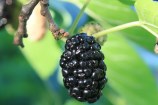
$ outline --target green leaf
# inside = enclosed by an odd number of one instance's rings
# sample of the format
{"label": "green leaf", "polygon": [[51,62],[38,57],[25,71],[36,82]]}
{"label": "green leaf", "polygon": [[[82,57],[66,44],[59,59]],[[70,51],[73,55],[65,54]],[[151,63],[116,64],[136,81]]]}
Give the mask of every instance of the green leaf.
{"label": "green leaf", "polygon": [[[138,20],[136,14],[131,8],[130,6],[126,5],[123,4],[116,0],[92,0],[87,9],[86,10],[87,14],[88,14],[97,21],[101,21],[99,22],[104,26],[105,30],[107,28],[111,28],[107,22],[114,25],[113,26],[113,27],[117,25],[123,24],[124,23],[131,22],[137,20]],[[155,44],[155,40],[153,36],[151,36],[151,33],[150,33],[145,30],[141,28],[135,27],[137,28],[131,28],[124,30],[120,31],[123,32],[121,33],[127,36],[127,38],[135,42],[144,48],[146,48],[148,50],[153,51],[153,48]],[[81,8],[84,3],[84,1],[82,0],[77,0],[79,1],[73,0],[69,1],[79,6]],[[142,1],[143,3],[143,0],[139,0]],[[155,30],[154,27],[153,30]],[[146,7],[148,7],[147,5]]]}
{"label": "green leaf", "polygon": [[61,52],[60,49],[57,44],[50,32],[48,31],[44,38],[45,39],[41,39],[43,40],[37,42],[33,42],[28,39],[25,39],[24,41],[25,47],[22,49],[21,50],[29,62],[34,68],[39,75],[42,79],[46,79],[51,75],[52,75],[53,72],[58,64],[58,63],[60,56]]}
{"label": "green leaf", "polygon": [[124,30],[121,31],[122,35],[124,35],[124,37],[125,37],[137,44],[142,47],[152,52],[153,52],[153,49],[155,45],[155,37],[150,34],[152,33],[150,33],[144,29],[140,27],[135,27],[131,28]]}
{"label": "green leaf", "polygon": [[158,20],[157,16],[158,18],[158,13],[156,11],[158,8],[158,2],[151,0],[137,0],[135,4],[135,5],[139,19],[139,20],[145,25],[141,26],[150,32],[157,37],[158,37]]}
{"label": "green leaf", "polygon": [[84,103],[82,103],[74,99],[70,99],[72,100],[68,100],[65,104],[66,105],[87,105]]}
{"label": "green leaf", "polygon": [[158,101],[157,99],[158,97],[158,92],[156,82],[151,72],[147,66],[135,50],[128,41],[123,38],[122,36],[117,33],[117,35],[115,34],[110,35],[108,38],[109,38],[106,44],[102,47],[102,51],[104,52],[105,56],[105,62],[107,65],[108,71],[107,69],[108,83],[121,97],[123,97],[125,100],[126,105],[157,105]]}
{"label": "green leaf", "polygon": [[66,28],[67,27],[71,25],[72,19],[71,15],[67,9],[62,5],[64,5],[62,1],[55,0],[57,1],[54,2],[53,0],[49,0],[49,9],[51,13],[56,24],[58,24],[58,26]]}
{"label": "green leaf", "polygon": [[12,40],[13,40],[13,36],[11,36],[4,28],[0,30],[0,76],[0,103],[3,105],[26,105],[24,104],[31,105],[62,105],[60,104],[61,100],[58,97],[58,96],[52,89],[50,93],[50,91],[45,85],[44,80],[43,82],[35,72],[29,63],[18,48],[18,47],[13,45]]}
{"label": "green leaf", "polygon": [[70,25],[72,21],[72,19],[69,13],[67,13],[69,12],[65,10],[67,9],[58,9],[51,7],[53,8],[49,8],[49,9],[54,20],[57,25],[61,27],[66,27],[70,26]]}
{"label": "green leaf", "polygon": [[19,2],[23,4],[25,4],[29,2],[26,0],[16,0]]}
{"label": "green leaf", "polygon": [[[136,15],[134,11],[132,10],[130,6],[123,4],[117,0],[91,0],[91,1],[87,8],[86,9],[86,13],[98,21],[105,22],[107,22],[111,24],[121,24],[129,22],[138,20]],[[85,2],[85,0],[71,0],[71,1],[69,0],[69,2],[71,2],[75,4],[81,8]]]}
{"label": "green leaf", "polygon": [[118,0],[121,2],[128,5],[133,5],[135,2],[135,0]]}

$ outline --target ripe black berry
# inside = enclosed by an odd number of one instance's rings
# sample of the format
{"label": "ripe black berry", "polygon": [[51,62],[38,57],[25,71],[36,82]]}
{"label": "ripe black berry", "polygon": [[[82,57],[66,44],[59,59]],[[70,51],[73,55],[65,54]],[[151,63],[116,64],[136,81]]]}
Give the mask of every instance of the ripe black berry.
{"label": "ripe black berry", "polygon": [[65,46],[65,50],[61,56],[60,65],[62,69],[62,71],[64,86],[68,89],[71,96],[80,101],[86,101],[90,103],[96,102],[100,97],[102,94],[101,90],[104,88],[106,82],[107,82],[105,70],[107,69],[105,63],[103,62],[104,58],[104,56],[102,52],[100,51],[101,47],[95,40],[96,39],[92,36],[87,36],[87,34],[85,33],[80,33],[82,34],[78,34],[68,39],[67,40]]}

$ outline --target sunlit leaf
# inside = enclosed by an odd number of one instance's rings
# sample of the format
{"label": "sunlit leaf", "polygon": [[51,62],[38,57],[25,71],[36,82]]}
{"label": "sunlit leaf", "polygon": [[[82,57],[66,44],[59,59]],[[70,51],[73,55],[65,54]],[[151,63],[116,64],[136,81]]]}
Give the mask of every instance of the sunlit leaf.
{"label": "sunlit leaf", "polygon": [[56,40],[55,41],[51,33],[49,31],[42,40],[37,42],[33,42],[28,39],[24,40],[25,47],[22,49],[21,50],[29,62],[34,68],[39,75],[42,79],[47,79],[51,74],[52,76],[52,74],[55,69],[56,65],[58,65],[59,57],[60,59],[60,53],[61,55],[60,49],[57,45]]}
{"label": "sunlit leaf", "polygon": [[118,0],[121,2],[125,4],[132,5],[135,3],[135,0]]}
{"label": "sunlit leaf", "polygon": [[[87,8],[86,9],[86,13],[95,19],[99,21],[102,21],[107,22],[111,24],[122,24],[128,22],[137,20],[136,14],[134,12],[131,8],[130,6],[123,4],[117,0],[91,0],[91,1]],[[82,7],[82,6],[85,2],[85,0],[72,0],[68,1],[71,2],[75,4],[80,7]]]}
{"label": "sunlit leaf", "polygon": [[138,44],[142,47],[152,52],[153,52],[153,49],[155,45],[155,37],[150,33],[144,29],[140,27],[134,27],[132,28],[131,28],[124,30],[121,31],[122,35],[123,35],[127,38],[133,41],[133,42]]}
{"label": "sunlit leaf", "polygon": [[18,48],[18,47],[13,45],[12,41],[13,37],[4,29],[1,29],[0,32],[0,104],[5,105],[23,105],[25,104],[30,105],[34,104],[35,105],[61,105],[60,103],[60,99],[58,99],[58,95],[52,90],[50,91],[45,84],[39,77],[35,72],[29,63]]}
{"label": "sunlit leaf", "polygon": [[127,100],[127,105],[148,105],[153,104],[151,105],[156,105],[158,102],[157,97],[158,99],[158,91],[156,86],[156,82],[152,74],[144,62],[139,56],[135,50],[130,43],[117,33],[117,35],[115,34],[110,35],[109,38],[109,39],[105,45],[103,46],[102,51],[104,52],[105,56],[105,64],[106,62],[108,68],[107,72],[108,80],[109,85],[124,98]]}
{"label": "sunlit leaf", "polygon": [[144,28],[150,32],[151,30],[151,33],[157,37],[158,37],[158,20],[157,16],[158,18],[158,13],[156,11],[158,8],[158,2],[151,0],[137,0],[135,4],[136,9],[138,14],[139,20],[143,22],[144,23],[144,27],[142,28]]}
{"label": "sunlit leaf", "polygon": [[16,0],[19,2],[23,4],[29,3],[28,2],[28,0]]}
{"label": "sunlit leaf", "polygon": [[[138,20],[137,15],[136,17],[136,12],[130,7],[132,6],[125,5],[116,0],[91,0],[91,2],[86,10],[86,13],[90,15],[93,18],[98,21],[102,21],[100,23],[106,28],[104,29],[114,27],[117,25],[121,25],[121,24],[133,21]],[[148,32],[144,29],[136,27],[135,28],[131,28],[124,30],[119,31],[126,36],[127,36],[127,38],[135,42],[144,48],[146,48],[148,50],[153,51],[153,48],[155,44],[155,40],[153,36]],[[73,0],[69,1],[79,6],[81,8],[84,3],[84,1],[82,0],[77,0],[79,1]],[[114,26],[107,24],[107,22],[113,25]],[[144,0],[139,0],[142,1]]]}

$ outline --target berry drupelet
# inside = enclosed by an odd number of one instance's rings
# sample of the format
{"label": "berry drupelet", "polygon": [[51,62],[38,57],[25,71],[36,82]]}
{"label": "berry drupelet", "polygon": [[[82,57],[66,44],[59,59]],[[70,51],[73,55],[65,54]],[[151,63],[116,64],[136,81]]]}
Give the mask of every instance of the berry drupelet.
{"label": "berry drupelet", "polygon": [[103,62],[104,58],[104,56],[102,52],[99,50],[101,50],[101,46],[96,42],[93,36],[89,36],[85,33],[80,33],[66,40],[65,50],[63,53],[61,57],[60,64],[62,71],[64,86],[68,89],[71,96],[80,101],[85,102],[83,101],[87,101],[90,103],[96,102],[100,97],[102,94],[101,90],[104,88],[106,82],[107,82],[105,70],[107,69],[105,63]]}

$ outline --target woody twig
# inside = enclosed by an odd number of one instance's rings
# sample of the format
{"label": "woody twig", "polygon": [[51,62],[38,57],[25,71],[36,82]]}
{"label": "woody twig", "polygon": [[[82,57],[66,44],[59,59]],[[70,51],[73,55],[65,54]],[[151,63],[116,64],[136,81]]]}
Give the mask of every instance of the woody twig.
{"label": "woody twig", "polygon": [[54,36],[55,39],[59,39],[64,36],[65,37],[66,37],[70,34],[69,33],[64,31],[64,29],[62,29],[58,28],[58,27],[55,23],[51,15],[48,7],[49,5],[48,0],[31,0],[29,3],[23,6],[21,12],[19,16],[19,24],[17,32],[14,38],[14,44],[16,45],[20,45],[18,46],[24,47],[23,41],[22,39],[28,36],[27,33],[26,25],[27,21],[32,13],[32,12],[36,5],[40,2],[41,8],[41,15],[45,16],[48,22],[50,31],[51,31]]}

